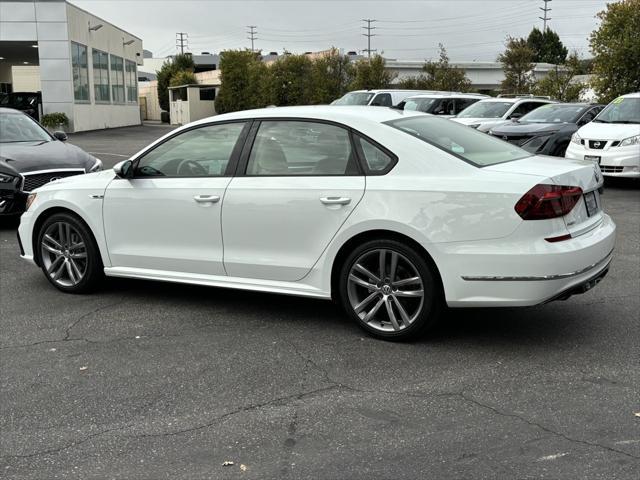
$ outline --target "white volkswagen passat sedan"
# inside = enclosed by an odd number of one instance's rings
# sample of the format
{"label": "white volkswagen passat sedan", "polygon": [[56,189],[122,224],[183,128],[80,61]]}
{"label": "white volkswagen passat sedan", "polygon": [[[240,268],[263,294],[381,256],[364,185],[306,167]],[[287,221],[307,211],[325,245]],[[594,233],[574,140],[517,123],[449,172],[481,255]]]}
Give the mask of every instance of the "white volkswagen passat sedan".
{"label": "white volkswagen passat sedan", "polygon": [[318,106],[254,110],[216,116],[176,129],[111,170],[55,181],[33,192],[19,228],[23,257],[41,267],[47,279],[63,292],[84,292],[96,286],[102,274],[324,298],[338,300],[354,320],[368,332],[387,339],[410,338],[434,323],[441,305],[459,307],[535,305],[588,290],[606,274],[614,249],[615,225],[602,211],[598,191],[602,181],[592,162],[534,156],[510,144],[445,119],[387,108]]}

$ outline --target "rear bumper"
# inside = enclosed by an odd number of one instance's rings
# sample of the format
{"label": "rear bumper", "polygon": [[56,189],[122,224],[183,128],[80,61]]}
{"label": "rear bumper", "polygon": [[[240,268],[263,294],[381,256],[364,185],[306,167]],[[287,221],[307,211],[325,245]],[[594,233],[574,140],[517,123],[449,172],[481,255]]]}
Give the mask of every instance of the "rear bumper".
{"label": "rear bumper", "polygon": [[604,215],[601,224],[589,232],[566,241],[550,243],[543,239],[535,240],[477,242],[473,244],[460,244],[443,246],[439,254],[449,258],[434,259],[438,265],[449,264],[453,268],[441,269],[447,304],[452,307],[532,306],[576,293],[591,281],[607,270],[612,259],[616,233],[616,226],[609,216]]}

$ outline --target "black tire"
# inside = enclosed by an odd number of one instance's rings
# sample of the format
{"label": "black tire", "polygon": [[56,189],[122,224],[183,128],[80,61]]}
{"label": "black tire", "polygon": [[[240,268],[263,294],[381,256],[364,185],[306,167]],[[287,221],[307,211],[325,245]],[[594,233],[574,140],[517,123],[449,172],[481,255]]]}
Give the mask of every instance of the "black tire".
{"label": "black tire", "polygon": [[[340,303],[349,317],[368,333],[378,338],[397,341],[412,340],[418,338],[435,325],[442,309],[443,300],[439,278],[422,254],[404,243],[394,240],[381,239],[369,241],[355,248],[349,255],[342,266],[338,283]],[[374,278],[353,269],[375,263],[376,256],[385,258],[378,265],[385,265],[384,269],[380,268],[374,273],[375,265],[366,271],[382,281],[373,288]],[[367,311],[356,312],[355,308],[362,305],[370,297],[374,308],[382,301],[382,305],[367,321]],[[369,277],[366,281],[370,286],[363,286],[349,278],[354,272],[359,279]],[[386,270],[392,271],[393,260],[389,257],[396,255],[394,277],[382,278]],[[420,292],[424,292],[421,301],[407,295]],[[414,287],[409,287],[405,282],[420,277],[420,283],[414,282]],[[390,252],[381,256],[380,251]],[[398,282],[406,286],[394,286]],[[402,302],[414,302],[413,306]],[[397,291],[402,288],[412,291]],[[400,308],[404,312],[404,316],[400,315]],[[405,279],[399,278],[403,272]],[[405,264],[404,273],[401,268]],[[392,315],[395,321],[390,320]]]}
{"label": "black tire", "polygon": [[[45,220],[37,234],[37,242],[35,246],[35,251],[44,274],[48,281],[58,289],[64,292],[77,294],[90,292],[96,289],[104,278],[103,264],[95,239],[88,226],[78,217],[69,213],[56,213]],[[55,243],[60,237],[47,240],[46,245],[57,249],[61,244],[63,248],[58,249],[64,254],[61,263],[53,265],[61,256],[44,249],[43,242],[48,231],[55,231],[65,227],[69,224],[68,245],[63,242]],[[49,269],[53,266],[63,270],[62,276],[68,276],[67,284],[62,283],[63,278],[54,279],[55,272],[49,273]],[[80,271],[81,275],[71,273],[66,269],[66,263],[77,265],[75,272]],[[73,277],[78,280],[74,284]],[[83,247],[78,249],[81,242]],[[85,255],[83,259],[79,257]]]}

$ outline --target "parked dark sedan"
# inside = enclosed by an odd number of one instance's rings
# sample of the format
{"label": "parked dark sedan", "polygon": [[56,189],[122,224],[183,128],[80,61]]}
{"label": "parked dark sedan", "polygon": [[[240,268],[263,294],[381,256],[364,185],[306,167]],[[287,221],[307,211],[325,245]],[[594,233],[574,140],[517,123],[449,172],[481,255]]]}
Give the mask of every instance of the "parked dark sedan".
{"label": "parked dark sedan", "polygon": [[66,136],[62,131],[52,135],[31,117],[17,110],[0,108],[0,215],[20,214],[24,211],[26,198],[31,191],[49,182],[65,177],[102,170],[102,162],[74,145],[66,143]]}
{"label": "parked dark sedan", "polygon": [[572,136],[580,127],[590,122],[604,107],[604,105],[581,103],[547,104],[536,109],[517,120],[492,128],[489,133],[504,140],[517,145],[531,153],[538,154],[564,157],[565,152]]}

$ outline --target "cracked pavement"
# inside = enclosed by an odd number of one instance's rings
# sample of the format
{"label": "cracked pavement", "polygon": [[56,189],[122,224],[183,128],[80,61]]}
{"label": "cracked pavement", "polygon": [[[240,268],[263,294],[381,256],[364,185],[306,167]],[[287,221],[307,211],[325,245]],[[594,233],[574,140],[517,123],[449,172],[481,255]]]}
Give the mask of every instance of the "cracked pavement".
{"label": "cracked pavement", "polygon": [[[4,222],[0,230],[0,478],[154,479],[433,478],[638,479],[640,471],[640,392],[640,197],[637,183],[609,182],[602,202],[619,226],[619,238],[610,274],[595,290],[569,300],[529,309],[477,309],[449,311],[432,337],[410,344],[387,343],[367,337],[329,302],[230,290],[117,279],[107,281],[102,292],[84,296],[69,296],[53,290],[39,270],[19,260],[14,224]],[[137,150],[132,134],[120,146],[127,154]],[[90,143],[98,132],[71,139]]]}

